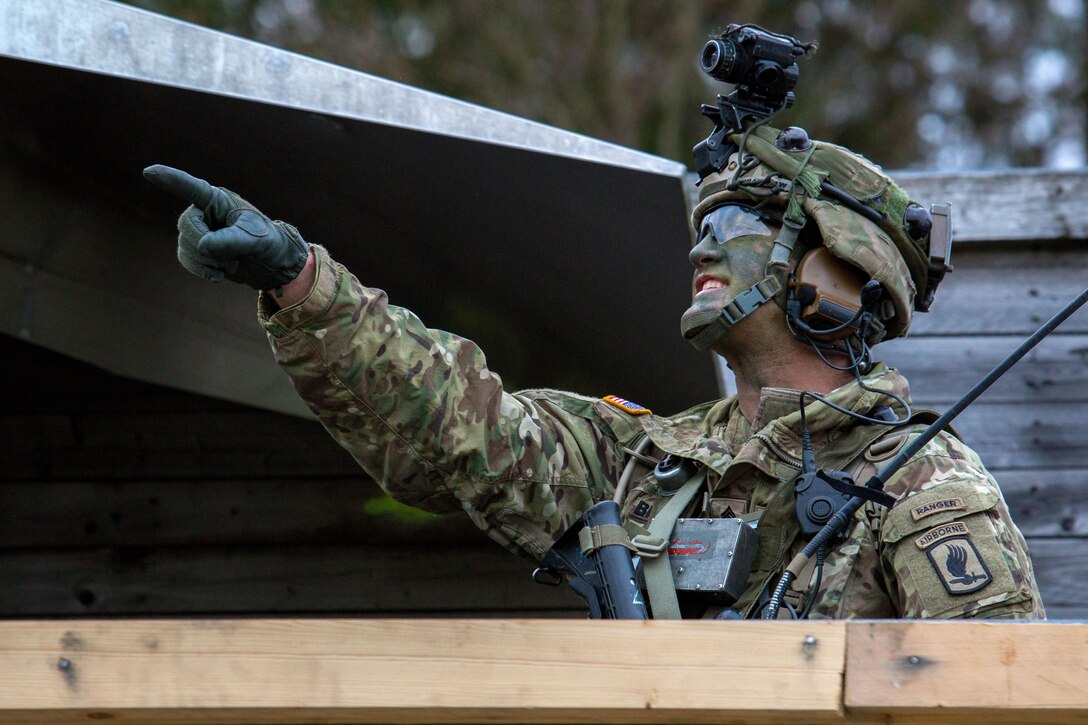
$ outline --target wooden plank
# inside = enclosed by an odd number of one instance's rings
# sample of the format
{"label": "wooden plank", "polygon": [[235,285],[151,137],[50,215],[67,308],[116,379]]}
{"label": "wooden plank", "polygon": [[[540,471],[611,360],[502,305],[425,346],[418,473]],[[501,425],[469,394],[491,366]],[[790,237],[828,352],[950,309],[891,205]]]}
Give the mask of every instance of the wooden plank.
{"label": "wooden plank", "polygon": [[142,546],[166,547],[185,546],[361,544],[404,545],[483,543],[487,537],[462,513],[438,516],[414,509],[403,514],[373,482],[356,478],[280,478],[272,479],[215,479],[30,482],[0,482],[0,549]]}
{"label": "wooden plank", "polygon": [[207,721],[222,722],[475,722],[722,723],[839,722],[842,718],[845,624],[840,622],[768,623],[677,622],[305,620],[122,621],[33,621],[0,623],[0,718],[43,722],[92,717],[158,722]]}
{"label": "wooden plank", "polygon": [[152,548],[143,547],[85,550],[0,551],[0,616],[144,615],[290,613],[419,614],[508,610],[548,613],[558,610],[585,612],[584,603],[565,586],[552,588],[530,582],[533,565],[488,542],[480,546],[415,547],[409,546],[242,547]]}
{"label": "wooden plank", "polygon": [[[922,336],[893,340],[874,348],[875,357],[896,368],[909,379],[913,398],[928,406],[947,406],[957,400],[1021,343],[1021,337],[1004,335],[931,337]],[[992,402],[1088,401],[1088,334],[1054,334],[1039,344],[988,390],[982,400]]]}
{"label": "wooden plank", "polygon": [[[0,556],[0,616],[46,616],[295,613],[419,614],[486,613],[509,609],[548,617],[558,612],[585,613],[584,603],[564,587],[554,589],[534,584],[528,579],[532,566],[489,542],[478,546],[430,547],[390,547],[358,546],[215,548],[142,548],[5,551]],[[1038,538],[1028,539],[1038,582],[1051,616],[1088,618],[1088,538]]]}
{"label": "wooden plank", "polygon": [[197,412],[74,413],[45,415],[0,415],[0,439],[5,441],[6,464],[2,476],[8,480],[72,480],[135,478],[220,478],[258,476],[365,476],[351,457],[315,422],[240,408],[208,414]]}
{"label": "wooden plank", "polygon": [[[339,448],[321,428],[303,420],[270,421],[263,412],[257,411],[201,416],[197,414],[155,414],[124,416],[0,416],[0,439],[6,440],[8,459],[2,475],[8,480],[74,480],[260,477],[264,478],[346,476],[366,477],[348,453]],[[1080,465],[1088,452],[1088,430],[1084,426],[1083,404],[1076,401],[987,403],[985,397],[957,420],[956,425],[991,468],[1024,468]],[[923,408],[928,402],[923,395],[918,402]],[[298,423],[298,429],[285,423]]]}
{"label": "wooden plank", "polygon": [[1048,618],[1063,618],[1088,619],[1088,538],[1032,538],[1028,542],[1037,580],[1047,612]]}
{"label": "wooden plank", "polygon": [[989,469],[1028,469],[1082,466],[1088,455],[1088,430],[1085,426],[1085,407],[1083,403],[1007,403],[989,404],[979,401],[952,422],[968,445],[978,452]]}
{"label": "wooden plank", "polygon": [[[1086,285],[1083,271],[1088,264],[1088,252],[1080,245],[1034,245],[1012,246],[984,244],[953,253],[955,271],[948,275],[940,287],[931,312],[914,316],[911,335],[1012,334],[1027,336],[1083,290]],[[1088,312],[1082,309],[1059,327],[1064,334],[1088,332]]]}
{"label": "wooden plank", "polygon": [[939,173],[904,171],[892,172],[893,178],[916,200],[924,204],[952,201],[954,211],[954,230],[956,242],[968,242],[1002,240],[1025,241],[1062,239],[1077,240],[1088,238],[1088,175],[1083,171],[1055,171],[1039,169],[1018,169],[1014,171],[946,172]]}
{"label": "wooden plank", "polygon": [[992,471],[999,483],[1010,511],[1025,536],[1067,537],[1088,537],[1088,468],[1061,468],[1055,469],[1003,470]]}
{"label": "wooden plank", "polygon": [[[486,537],[462,513],[439,516],[418,512],[410,517],[393,513],[367,513],[385,509],[385,496],[372,482],[353,479],[299,479],[158,480],[16,483],[0,483],[0,548],[74,548],[128,546],[202,546],[310,544],[455,544],[484,542]],[[1017,524],[1027,536],[1088,536],[1088,469],[1084,468],[992,469]]]}
{"label": "wooden plank", "polygon": [[941,722],[955,721],[986,722],[996,717],[1017,722],[1081,722],[1088,713],[1088,625],[1031,623],[856,622],[848,624],[845,704],[851,716],[911,715]]}
{"label": "wooden plank", "polygon": [[278,620],[98,620],[0,622],[0,719],[33,722],[69,722],[76,719],[111,719],[151,723],[182,722],[674,722],[1015,723],[1073,723],[1088,717],[1088,624],[949,622],[571,622],[448,620]]}

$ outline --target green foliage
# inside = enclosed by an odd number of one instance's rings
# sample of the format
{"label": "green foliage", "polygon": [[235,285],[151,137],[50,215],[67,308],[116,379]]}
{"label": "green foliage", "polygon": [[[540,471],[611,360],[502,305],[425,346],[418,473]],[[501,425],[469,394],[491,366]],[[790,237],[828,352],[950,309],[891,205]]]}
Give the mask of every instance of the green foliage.
{"label": "green foliage", "polygon": [[423,523],[433,521],[437,518],[434,514],[403,504],[386,495],[371,498],[364,502],[363,508],[365,513],[370,516],[392,516],[405,523]]}
{"label": "green foliage", "polygon": [[690,163],[690,149],[710,128],[697,109],[725,88],[700,75],[695,60],[704,38],[729,22],[752,22],[822,44],[817,55],[803,64],[796,107],[776,122],[805,126],[814,137],[846,145],[892,168],[923,167],[959,168],[1083,163],[1085,141],[1084,52],[1085,11],[1082,0],[1023,2],[1004,0],[862,2],[858,0],[733,0],[729,2],[635,2],[631,0],[533,0],[434,2],[415,0],[138,0],[138,5],[406,83]]}

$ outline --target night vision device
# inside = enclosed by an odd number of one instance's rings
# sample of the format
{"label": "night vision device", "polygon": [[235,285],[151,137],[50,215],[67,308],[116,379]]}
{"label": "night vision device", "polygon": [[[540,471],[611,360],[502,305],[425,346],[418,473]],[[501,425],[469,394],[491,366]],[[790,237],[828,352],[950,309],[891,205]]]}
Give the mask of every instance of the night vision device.
{"label": "night vision device", "polygon": [[752,24],[731,24],[718,36],[705,43],[700,56],[700,70],[716,80],[737,85],[730,95],[719,95],[717,106],[703,105],[701,112],[715,123],[714,132],[693,148],[697,170],[701,177],[722,169],[733,149],[725,139],[729,134],[743,131],[747,120],[767,120],[794,103],[793,89],[799,77],[798,58],[811,56],[817,46],[813,43],[803,43],[789,36],[771,32]]}

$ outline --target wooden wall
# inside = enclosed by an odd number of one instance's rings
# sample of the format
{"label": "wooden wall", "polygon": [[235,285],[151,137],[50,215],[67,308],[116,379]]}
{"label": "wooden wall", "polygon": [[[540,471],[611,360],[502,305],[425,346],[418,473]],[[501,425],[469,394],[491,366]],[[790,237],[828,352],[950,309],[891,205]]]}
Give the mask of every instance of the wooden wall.
{"label": "wooden wall", "polygon": [[[1012,513],[1028,540],[1050,618],[1088,618],[1088,442],[1088,311],[1081,309],[952,423],[968,444],[975,448],[1000,484]],[[977,243],[964,245],[954,253],[956,271],[947,277],[931,313],[918,316],[910,337],[877,347],[878,356],[900,369],[910,379],[914,403],[943,412],[1031,333],[1088,285],[1088,257],[1080,241],[1055,240],[1028,244]]]}
{"label": "wooden wall", "polygon": [[0,336],[0,359],[5,360],[5,400],[0,409],[0,439],[3,452],[0,485],[0,616],[223,614],[336,614],[456,616],[581,616],[580,600],[570,594],[530,583],[531,565],[495,546],[463,516],[437,517],[382,513],[390,501],[315,422],[127,380],[7,336]]}
{"label": "wooden wall", "polygon": [[[317,614],[515,616],[583,616],[580,601],[571,594],[529,583],[530,565],[496,547],[462,517],[411,517],[385,510],[388,502],[316,423],[123,379],[13,338],[0,336],[6,382],[0,411],[0,491],[0,616],[216,614]],[[1087,285],[1088,175],[1028,174],[997,184],[993,176],[914,179],[924,189],[915,198],[954,197],[958,206],[1015,182],[1030,185],[981,213],[977,204],[959,217],[961,236],[953,255],[956,271],[947,277],[930,315],[919,315],[910,338],[877,347],[877,354],[909,376],[916,403],[942,411],[1032,331]],[[1033,352],[955,423],[967,442],[978,450],[1003,487],[1010,508],[1028,539],[1051,618],[1088,618],[1088,414],[1088,312],[1080,311]]]}
{"label": "wooden wall", "polygon": [[[955,175],[907,174],[901,179],[914,199],[953,200],[958,241],[953,252],[954,272],[947,276],[930,314],[917,316],[910,338],[880,347],[881,355],[908,375],[916,402],[943,411],[1031,333],[1088,286],[1088,173],[1019,170]],[[1001,485],[1013,516],[1027,537],[1049,618],[1088,618],[1088,407],[1088,310],[1079,310],[953,423],[968,443],[978,451]]]}

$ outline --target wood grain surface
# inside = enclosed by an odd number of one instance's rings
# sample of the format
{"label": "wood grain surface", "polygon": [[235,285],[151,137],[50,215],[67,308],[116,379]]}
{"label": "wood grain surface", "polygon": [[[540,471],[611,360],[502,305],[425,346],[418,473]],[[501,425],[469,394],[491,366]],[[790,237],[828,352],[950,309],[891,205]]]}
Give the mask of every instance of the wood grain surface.
{"label": "wood grain surface", "polygon": [[713,723],[840,722],[846,633],[842,623],[599,622],[335,620],[218,620],[171,620],[8,622],[0,624],[0,720],[15,717],[27,721],[62,721],[66,718],[128,719],[150,723],[195,720],[206,722],[634,722]]}
{"label": "wood grain surface", "polygon": [[141,723],[465,722],[730,723],[1081,723],[1088,719],[1088,624],[953,622],[602,622],[320,619],[82,620],[0,622],[0,721],[65,722],[106,719]]}

